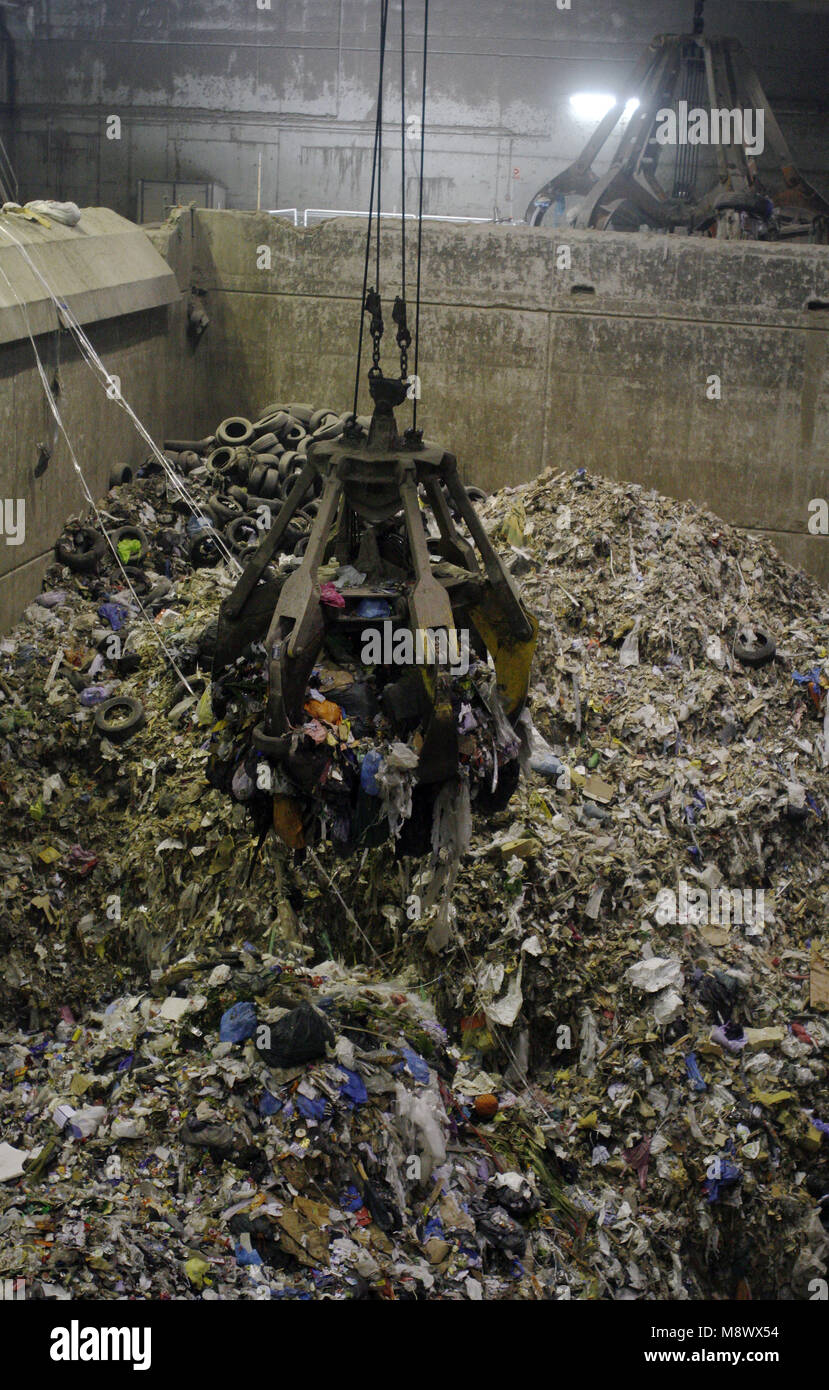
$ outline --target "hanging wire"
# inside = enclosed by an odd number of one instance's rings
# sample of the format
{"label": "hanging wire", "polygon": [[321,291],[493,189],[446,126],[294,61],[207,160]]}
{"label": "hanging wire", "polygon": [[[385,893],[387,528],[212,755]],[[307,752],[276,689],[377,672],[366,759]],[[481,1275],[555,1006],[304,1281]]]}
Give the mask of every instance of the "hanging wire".
{"label": "hanging wire", "polygon": [[405,27],[406,23],[405,8],[406,0],[401,0],[401,64],[400,73],[401,95],[401,297],[405,306],[406,292],[406,169],[405,151],[406,129],[405,106],[406,70],[405,59]]}
{"label": "hanging wire", "polygon": [[16,300],[22,312],[45,397],[56,422],[56,429],[62,434],[83,493],[97,521],[141,616],[147,623],[153,637],[169,661],[172,667],[190,694],[195,693],[189,683],[137,593],[122,561],[116,546],[107,529],[77,457],[57,403],[51,390],[32,330],[27,307],[18,295],[12,282],[0,265],[0,274]]}
{"label": "hanging wire", "polygon": [[377,135],[376,158],[377,162],[376,241],[376,255],[375,288],[379,297],[380,291],[381,219],[382,196],[381,191],[382,169],[383,102],[383,93],[387,21],[388,17],[388,0],[384,0],[381,21],[381,40],[379,64],[377,120]]}
{"label": "hanging wire", "polygon": [[[357,412],[362,349],[364,333],[365,307],[368,283],[368,271],[370,259],[371,236],[375,189],[378,167],[378,156],[382,115],[381,99],[378,92],[378,102],[376,115],[367,232],[365,249],[364,270],[360,310],[358,345],[352,415],[356,419]],[[384,61],[388,7],[388,0],[381,0],[380,35],[380,65],[381,83]]]}
{"label": "hanging wire", "polygon": [[419,204],[418,209],[417,264],[416,297],[414,373],[415,381],[413,402],[412,429],[416,429],[419,388],[419,361],[421,286],[421,269],[423,208],[426,91],[429,0],[424,0],[423,70],[422,75],[420,138]]}
{"label": "hanging wire", "polygon": [[[147,429],[119,390],[116,396],[109,395],[112,384],[112,377],[73,312],[65,301],[59,300],[51,286],[29,254],[26,247],[0,222],[0,231],[18,250],[35,276],[44,287],[56,310],[59,322],[65,323],[77,345],[84,361],[108,393],[108,398],[116,401],[124,410],[164,471],[176,492],[195,517],[203,516],[203,511],[158,447]],[[241,574],[242,567],[219,532],[215,533],[214,541],[233,571]]]}

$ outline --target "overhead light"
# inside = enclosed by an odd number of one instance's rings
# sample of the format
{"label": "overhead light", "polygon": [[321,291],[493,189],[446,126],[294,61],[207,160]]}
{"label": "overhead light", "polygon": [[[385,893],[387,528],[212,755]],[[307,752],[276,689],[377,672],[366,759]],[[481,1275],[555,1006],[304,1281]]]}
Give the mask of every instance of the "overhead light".
{"label": "overhead light", "polygon": [[[590,121],[599,121],[616,103],[617,98],[607,94],[585,93],[570,94],[569,103],[574,114],[579,120]],[[638,99],[632,98],[627,103],[624,109],[624,118],[628,118],[639,105]]]}
{"label": "overhead light", "polygon": [[610,110],[615,103],[615,98],[609,95],[590,93],[576,93],[569,96],[570,105],[577,118],[588,121],[598,121]]}

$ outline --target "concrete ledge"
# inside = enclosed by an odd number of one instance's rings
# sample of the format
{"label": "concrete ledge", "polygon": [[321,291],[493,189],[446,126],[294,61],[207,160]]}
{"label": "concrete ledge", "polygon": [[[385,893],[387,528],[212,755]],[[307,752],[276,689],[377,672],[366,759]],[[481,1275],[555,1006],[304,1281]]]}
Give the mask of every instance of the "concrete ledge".
{"label": "concrete ledge", "polygon": [[[429,223],[423,231],[422,394],[417,424],[457,454],[464,478],[490,490],[532,478],[546,465],[589,469],[693,500],[740,527],[781,535],[780,548],[829,585],[829,540],[808,535],[809,502],[829,495],[829,253],[826,247],[507,226]],[[252,411],[268,400],[302,398],[343,409],[352,400],[366,223],[340,218],[305,229],[259,213],[196,210],[193,219],[192,282],[203,290],[212,325],[204,343],[207,359],[196,432],[212,430],[223,415]],[[384,368],[397,370],[390,304],[400,285],[399,227],[383,226]],[[708,399],[709,378],[719,378],[720,399]],[[409,290],[413,286],[414,241],[409,237]],[[360,408],[369,409],[368,393],[361,381]],[[364,343],[363,378],[370,358]]]}
{"label": "concrete ledge", "polygon": [[[18,248],[3,234],[5,229],[23,246],[58,298],[66,302],[81,323],[95,322],[173,303],[181,296],[175,275],[141,229],[107,208],[86,208],[76,228],[54,223],[48,229],[14,214],[0,214],[0,344],[55,329],[57,315],[47,291]],[[25,314],[18,301],[25,305]]]}

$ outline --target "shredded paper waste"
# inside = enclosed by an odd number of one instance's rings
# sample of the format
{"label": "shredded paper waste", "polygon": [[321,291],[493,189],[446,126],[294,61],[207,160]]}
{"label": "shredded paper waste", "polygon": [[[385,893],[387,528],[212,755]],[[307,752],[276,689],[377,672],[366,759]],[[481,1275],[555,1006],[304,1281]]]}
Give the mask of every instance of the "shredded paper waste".
{"label": "shredded paper waste", "polygon": [[[829,1192],[827,770],[829,766],[829,596],[765,544],[689,504],[581,472],[544,474],[477,504],[540,629],[528,708],[511,731],[485,691],[485,670],[458,675],[456,709],[466,754],[458,781],[439,796],[416,854],[402,852],[418,720],[401,733],[357,668],[330,660],[315,673],[311,738],[337,768],[359,769],[349,796],[331,797],[313,836],[267,834],[250,810],[257,777],[242,735],[263,703],[255,662],[215,704],[210,675],[217,609],[236,579],[228,556],[255,542],[257,495],[231,496],[260,464],[229,449],[220,471],[213,440],[167,455],[200,508],[194,523],[156,460],[117,484],[98,505],[121,566],[89,516],[71,519],[39,596],[0,646],[0,1276],[22,1276],[42,1298],[803,1299],[826,1274]],[[257,482],[279,503],[297,460],[285,461],[286,411]],[[508,761],[523,767],[500,802],[475,797]],[[382,809],[383,838],[370,836],[360,792]],[[350,579],[332,567],[330,602]]]}

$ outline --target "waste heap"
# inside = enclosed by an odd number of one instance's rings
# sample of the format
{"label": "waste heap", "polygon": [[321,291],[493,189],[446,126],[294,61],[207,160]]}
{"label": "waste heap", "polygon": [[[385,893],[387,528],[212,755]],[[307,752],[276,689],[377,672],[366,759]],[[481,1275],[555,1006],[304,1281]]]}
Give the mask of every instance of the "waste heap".
{"label": "waste heap", "polygon": [[[309,969],[302,950],[276,958],[249,946],[190,957],[155,977],[145,995],[124,996],[78,1025],[70,1015],[36,1041],[30,1035],[0,1034],[0,1066],[12,1088],[3,1112],[3,1132],[25,1134],[24,1147],[0,1142],[0,1265],[44,1297],[367,1298],[536,1298],[554,1292],[558,1275],[553,1253],[559,1219],[577,1230],[578,1220],[544,1164],[545,1137],[525,1103],[466,1094],[431,1005],[397,981],[380,982],[328,960]],[[486,1131],[496,1110],[502,1122],[490,1139]],[[533,1154],[534,1171],[523,1173],[524,1154]]]}
{"label": "waste heap", "polygon": [[[158,473],[111,490],[101,509],[106,525],[136,528],[145,606],[191,688],[180,685],[115,568],[54,569],[18,627],[0,645],[0,734],[3,835],[0,934],[0,1259],[4,1270],[39,1277],[46,1296],[91,1289],[99,1295],[670,1298],[809,1297],[826,1273],[827,1097],[827,594],[785,564],[768,545],[691,506],[591,475],[550,473],[484,502],[481,513],[541,624],[529,719],[518,729],[526,775],[507,808],[437,835],[424,859],[399,859],[393,841],[344,862],[332,838],[296,855],[269,836],[248,882],[259,833],[244,807],[206,781],[217,731],[209,693],[209,625],[232,582],[225,565],[201,566]],[[299,1026],[325,1050],[303,1058],[279,1047]]]}

